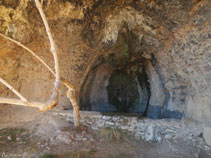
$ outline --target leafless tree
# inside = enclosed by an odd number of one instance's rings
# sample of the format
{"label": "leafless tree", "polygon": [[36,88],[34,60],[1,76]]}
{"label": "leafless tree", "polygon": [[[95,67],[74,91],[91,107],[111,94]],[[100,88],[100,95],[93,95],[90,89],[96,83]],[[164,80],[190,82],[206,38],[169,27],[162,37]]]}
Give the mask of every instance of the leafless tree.
{"label": "leafless tree", "polygon": [[80,126],[80,122],[79,107],[75,94],[75,87],[66,79],[61,77],[60,74],[57,49],[56,45],[52,36],[52,34],[45,15],[42,8],[42,0],[41,2],[38,0],[34,0],[35,3],[37,8],[38,9],[45,27],[49,40],[51,46],[50,50],[53,56],[55,72],[50,68],[46,62],[45,62],[38,56],[29,48],[17,41],[5,35],[0,33],[0,36],[10,41],[15,43],[20,46],[26,50],[37,59],[55,76],[54,87],[50,98],[45,102],[34,102],[27,99],[19,92],[12,86],[6,81],[0,77],[0,82],[10,89],[11,91],[19,97],[19,99],[9,98],[0,97],[0,103],[18,105],[30,107],[35,107],[40,109],[40,111],[44,111],[52,109],[56,106],[58,105],[60,83],[64,84],[66,86],[67,90],[67,97],[70,101],[72,103],[73,109],[74,120],[75,126]]}

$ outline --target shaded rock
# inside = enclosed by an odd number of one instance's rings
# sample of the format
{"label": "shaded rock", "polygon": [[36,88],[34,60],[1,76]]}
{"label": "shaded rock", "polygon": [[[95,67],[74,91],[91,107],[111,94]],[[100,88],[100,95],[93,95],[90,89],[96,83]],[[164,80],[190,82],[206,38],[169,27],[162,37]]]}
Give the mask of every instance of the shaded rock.
{"label": "shaded rock", "polygon": [[155,119],[157,119],[161,118],[161,107],[156,105],[149,105],[147,112],[147,117]]}
{"label": "shaded rock", "polygon": [[204,127],[204,129],[203,136],[206,142],[210,147],[211,145],[211,128],[209,127]]}

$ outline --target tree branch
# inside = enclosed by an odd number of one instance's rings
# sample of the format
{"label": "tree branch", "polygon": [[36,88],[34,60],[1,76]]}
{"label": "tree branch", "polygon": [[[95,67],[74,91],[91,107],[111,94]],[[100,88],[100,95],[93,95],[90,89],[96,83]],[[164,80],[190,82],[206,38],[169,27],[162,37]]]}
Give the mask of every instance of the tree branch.
{"label": "tree branch", "polygon": [[8,83],[3,79],[0,77],[0,82],[10,89],[10,90],[20,98],[21,98],[22,101],[27,102],[27,99],[24,97],[14,88]]}
{"label": "tree branch", "polygon": [[36,4],[37,9],[38,9],[40,14],[46,30],[46,32],[48,36],[50,43],[51,47],[50,51],[52,52],[54,59],[55,65],[56,77],[56,81],[58,81],[59,83],[60,79],[59,66],[57,54],[58,54],[57,51],[55,43],[53,39],[51,31],[49,26],[45,15],[43,11],[41,3],[40,4],[39,0],[34,0]]}
{"label": "tree branch", "polygon": [[31,107],[41,108],[43,105],[43,103],[33,102],[25,102],[19,99],[8,98],[0,97],[0,103],[7,104],[19,105]]}
{"label": "tree branch", "polygon": [[33,56],[41,62],[55,77],[56,75],[50,67],[38,56],[30,49],[21,43],[5,35],[1,33],[0,32],[0,36],[1,36],[6,39],[18,45],[29,52],[31,55],[32,53],[32,57]]}
{"label": "tree branch", "polygon": [[[54,41],[52,37],[51,32],[49,27],[41,5],[39,1],[40,0],[34,0],[41,16],[48,35],[51,47],[51,51],[53,55],[54,59],[55,67],[56,75],[55,73],[56,78],[54,84],[54,88],[52,94],[50,98],[46,103],[32,102],[28,101],[18,92],[10,85],[5,81],[2,78],[0,81],[9,88],[17,95],[23,100],[21,100],[9,98],[0,98],[0,103],[5,103],[19,105],[27,106],[38,107],[41,111],[45,111],[46,110],[51,109],[57,105],[58,103],[58,99],[59,93],[58,91],[60,83],[60,77],[59,70],[58,59],[57,55],[56,48]],[[33,52],[29,49],[28,49],[23,45],[18,42],[6,37],[4,35],[1,37],[4,37],[9,40],[12,41],[21,46],[25,49],[27,50],[38,59],[54,74],[53,72],[47,64],[43,61]]]}
{"label": "tree branch", "polygon": [[[39,61],[55,76],[56,78],[56,74],[54,72],[46,62],[41,59],[38,55],[36,55],[34,51],[33,51],[29,48],[16,40],[13,39],[1,33],[0,32],[0,36],[1,36],[6,39],[16,44],[21,47],[27,51]],[[69,81],[64,78],[61,77],[61,82],[67,87],[73,90],[75,90],[75,88]]]}
{"label": "tree branch", "polygon": [[44,111],[52,109],[56,106],[58,102],[57,102],[54,100],[50,102],[42,103],[43,102],[38,102],[26,101],[26,102],[19,99],[9,98],[0,97],[0,103],[7,104],[19,105],[29,107],[35,107],[40,109],[40,111],[44,112]]}
{"label": "tree branch", "polygon": [[[58,91],[60,83],[60,75],[58,59],[57,55],[57,51],[55,43],[53,39],[51,31],[49,26],[45,15],[43,11],[41,3],[40,4],[39,0],[34,0],[37,8],[40,14],[46,30],[46,32],[48,36],[50,43],[51,47],[50,51],[52,52],[54,60],[56,76],[56,79],[55,79],[53,92],[51,96],[51,97],[48,102],[54,101],[58,103],[58,101],[59,91]],[[47,109],[49,108],[47,107],[46,107]]]}
{"label": "tree branch", "polygon": [[[61,83],[66,86],[67,90],[67,96],[70,101],[72,104],[74,111],[73,109],[74,117],[74,122],[76,126],[80,126],[80,121],[79,106],[77,102],[77,100],[75,94],[75,87],[70,83],[71,82],[65,79],[66,78],[61,78]],[[56,77],[56,75],[53,71],[47,64],[47,63],[43,61],[40,57],[35,54],[32,50],[21,43],[5,35],[0,33],[0,37],[1,36],[6,39],[16,44],[21,47],[27,51],[39,61]],[[14,102],[14,100],[11,101]],[[70,94],[72,95],[69,95]]]}
{"label": "tree branch", "polygon": [[38,56],[30,49],[24,45],[17,41],[0,33],[0,36],[15,43],[23,48],[33,55],[36,58],[55,76],[54,88],[52,94],[50,98],[46,103],[34,102],[29,101],[25,98],[9,84],[4,80],[0,77],[0,82],[1,82],[6,86],[14,93],[22,99],[20,100],[21,99],[4,98],[0,97],[0,103],[19,105],[39,108],[41,111],[45,111],[53,108],[58,104],[59,90],[60,81],[68,88],[67,95],[69,99],[73,106],[74,112],[75,117],[74,118],[75,125],[78,126],[80,125],[79,104],[78,106],[77,100],[75,96],[75,87],[67,80],[63,78],[60,78],[59,64],[58,59],[57,52],[57,48],[53,39],[52,34],[50,29],[46,18],[42,8],[42,4],[38,0],[34,0],[36,4],[37,9],[38,9],[45,27],[50,43],[51,47],[50,51],[52,52],[54,60],[55,70],[56,73]]}
{"label": "tree branch", "polygon": [[73,108],[73,114],[74,122],[75,126],[79,127],[80,125],[80,118],[79,107],[75,94],[75,87],[67,80],[63,78],[62,81],[62,83],[66,86],[68,90],[67,89],[67,94],[66,94],[68,99],[69,99],[72,104]]}

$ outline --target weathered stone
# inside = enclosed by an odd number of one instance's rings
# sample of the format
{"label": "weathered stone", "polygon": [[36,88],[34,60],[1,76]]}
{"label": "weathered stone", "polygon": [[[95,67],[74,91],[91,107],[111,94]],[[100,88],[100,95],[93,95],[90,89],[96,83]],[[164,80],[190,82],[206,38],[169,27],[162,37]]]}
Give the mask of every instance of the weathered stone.
{"label": "weathered stone", "polygon": [[181,119],[183,115],[181,112],[177,111],[175,111],[163,110],[162,115],[161,117],[164,118],[172,118]]}
{"label": "weathered stone", "polygon": [[204,127],[204,129],[203,136],[206,142],[210,147],[211,145],[211,128],[209,127]]}
{"label": "weathered stone", "polygon": [[105,121],[101,119],[97,119],[96,121],[97,125],[99,128],[103,128],[105,125]]}
{"label": "weathered stone", "polygon": [[108,121],[107,122],[106,120],[105,125],[114,126],[114,122]]}
{"label": "weathered stone", "polygon": [[[107,1],[101,5],[97,6],[93,5],[88,6],[84,4],[78,5],[77,0],[65,1],[49,1],[43,7],[45,12],[59,51],[59,60],[61,75],[71,81],[77,89],[77,96],[82,109],[93,110],[114,111],[109,101],[107,89],[112,72],[123,71],[139,83],[131,82],[136,87],[132,87],[133,92],[125,90],[125,93],[131,97],[130,101],[134,104],[130,110],[152,118],[190,118],[199,121],[210,127],[211,113],[211,72],[210,57],[211,47],[211,38],[210,9],[211,4],[209,0],[197,1],[196,0],[190,1],[175,0],[167,1],[153,1],[153,5],[145,0],[128,2],[120,7],[116,3],[112,4]],[[25,96],[28,100],[37,100],[45,102],[51,95],[51,90],[53,85],[54,77],[47,69],[23,49],[0,37],[0,76],[5,79]],[[0,32],[5,34],[23,43],[46,61],[49,66],[53,68],[54,63],[49,50],[49,42],[39,14],[33,1],[25,0],[5,0],[0,2]],[[1,105],[0,122],[21,121],[33,120],[40,115],[39,111],[34,109],[18,108],[14,106],[7,106]],[[71,104],[66,97],[66,88],[62,85],[59,106],[62,109],[71,109]],[[5,86],[0,84],[0,93],[2,97],[15,97]],[[130,120],[126,121],[120,118],[118,125],[130,126]],[[178,127],[171,128],[169,122],[162,126],[164,133],[167,128],[178,129]],[[138,73],[146,71],[148,79],[144,78],[145,74],[138,78]],[[147,120],[143,124],[151,123],[158,124],[151,120]],[[94,120],[87,119],[87,124],[93,124]],[[119,98],[128,105],[129,105],[124,97]],[[118,96],[121,91],[121,87],[116,92]],[[88,117],[82,115],[82,121]],[[101,119],[100,113],[96,118]],[[143,96],[144,100],[138,97]],[[92,115],[90,112],[86,115]],[[126,88],[131,84],[127,84]]]}
{"label": "weathered stone", "polygon": [[119,116],[114,116],[113,115],[112,120],[115,122],[120,119]]}
{"label": "weathered stone", "polygon": [[135,139],[140,140],[141,138],[142,133],[138,132],[137,131],[134,135]]}
{"label": "weathered stone", "polygon": [[[113,119],[118,116],[105,116],[109,118],[108,120],[103,119],[103,118],[102,114],[94,112],[88,112],[91,114],[87,116],[87,113],[82,111],[81,114],[81,123],[90,127],[95,130],[99,130],[100,128],[109,127],[121,129],[128,132],[133,134],[138,140],[141,138],[146,141],[149,141],[160,142],[164,139],[170,140],[175,138],[182,137],[185,139],[191,140],[194,142],[195,139],[198,139],[202,142],[201,147],[204,146],[204,142],[202,138],[200,136],[203,131],[202,127],[193,122],[186,120],[182,120],[182,121],[174,119],[162,119],[158,120],[150,119],[137,119],[134,117],[118,117],[119,119],[115,122],[110,121],[113,120]],[[58,111],[54,113],[61,116],[66,117],[69,115],[62,115],[62,111],[58,112]],[[98,119],[95,119],[95,115],[99,116],[100,114],[102,117]],[[208,137],[209,130],[207,130],[207,135]],[[124,125],[121,123],[125,121]],[[83,113],[85,116],[87,117],[83,117]],[[63,111],[65,113],[68,111]],[[72,121],[73,123],[73,118]],[[89,123],[92,122],[91,124]],[[205,139],[205,134],[204,137]]]}
{"label": "weathered stone", "polygon": [[109,120],[113,117],[109,116],[103,116],[102,119],[105,120]]}
{"label": "weathered stone", "polygon": [[161,79],[155,70],[155,68],[153,67],[151,62],[148,62],[147,65],[146,73],[147,73],[149,79],[150,85],[150,90],[151,88],[150,92],[151,92],[149,103],[151,105],[164,106],[165,97],[166,97],[164,92],[164,88],[162,84]]}
{"label": "weathered stone", "polygon": [[147,126],[147,128],[145,130],[144,137],[142,137],[144,140],[149,141],[154,141],[154,127],[151,125]]}
{"label": "weathered stone", "polygon": [[149,105],[147,112],[147,117],[155,119],[157,119],[161,118],[161,107],[156,105]]}

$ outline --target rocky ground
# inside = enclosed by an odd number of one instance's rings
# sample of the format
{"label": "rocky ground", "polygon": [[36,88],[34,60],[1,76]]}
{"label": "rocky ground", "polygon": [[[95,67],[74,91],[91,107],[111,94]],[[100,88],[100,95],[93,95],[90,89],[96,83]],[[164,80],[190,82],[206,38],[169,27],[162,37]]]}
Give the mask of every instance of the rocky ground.
{"label": "rocky ground", "polygon": [[73,123],[67,121],[56,116],[53,116],[49,113],[42,116],[38,119],[32,122],[16,124],[0,124],[0,155],[1,157],[40,158],[110,158],[179,158],[207,158],[211,157],[211,153],[207,151],[203,151],[193,145],[194,143],[186,141],[181,138],[172,139],[168,141],[164,140],[160,143],[146,142],[142,140],[137,141],[128,133],[118,129],[105,128],[95,131],[86,126],[82,126],[79,128],[74,127]]}

